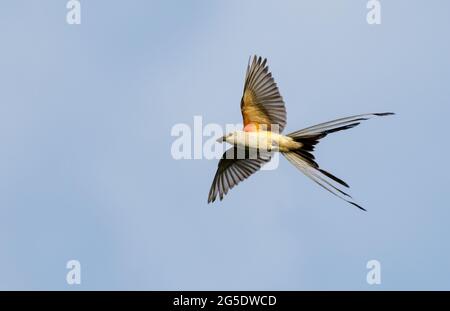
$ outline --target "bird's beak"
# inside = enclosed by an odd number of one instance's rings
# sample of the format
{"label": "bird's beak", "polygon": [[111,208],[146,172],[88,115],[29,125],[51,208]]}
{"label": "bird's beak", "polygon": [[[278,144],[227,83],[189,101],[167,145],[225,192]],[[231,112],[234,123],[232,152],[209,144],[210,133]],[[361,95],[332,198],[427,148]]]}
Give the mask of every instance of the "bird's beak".
{"label": "bird's beak", "polygon": [[219,143],[223,143],[225,140],[225,136],[221,136],[223,137],[219,137],[216,141]]}

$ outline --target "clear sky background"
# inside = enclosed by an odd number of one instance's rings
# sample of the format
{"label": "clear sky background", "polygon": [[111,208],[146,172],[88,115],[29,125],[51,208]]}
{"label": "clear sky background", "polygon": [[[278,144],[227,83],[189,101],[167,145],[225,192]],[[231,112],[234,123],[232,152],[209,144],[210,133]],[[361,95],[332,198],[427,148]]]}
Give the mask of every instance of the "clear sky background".
{"label": "clear sky background", "polygon": [[[82,1],[82,25],[72,26],[66,23],[66,0],[35,1],[7,0],[0,4],[0,289],[30,289],[248,290],[348,290],[450,289],[450,207],[447,200],[450,150],[448,146],[450,94],[449,1],[382,1],[382,25],[366,24],[366,0],[290,1],[108,1],[104,0]],[[320,164],[349,183],[354,198],[369,210],[366,214],[323,191],[282,158],[278,170],[259,172],[232,190],[223,202],[207,206],[207,195],[217,164],[216,160],[172,160],[170,128],[177,123],[193,124],[193,115],[201,115],[205,123],[241,123],[239,105],[247,59],[254,52],[267,58],[286,103],[288,114],[287,132],[339,117],[368,112],[395,111],[397,116],[370,120],[356,128],[327,137],[316,150]],[[82,285],[66,285],[66,262],[71,259],[80,260]],[[366,284],[366,262],[372,259],[380,260],[382,285]]]}

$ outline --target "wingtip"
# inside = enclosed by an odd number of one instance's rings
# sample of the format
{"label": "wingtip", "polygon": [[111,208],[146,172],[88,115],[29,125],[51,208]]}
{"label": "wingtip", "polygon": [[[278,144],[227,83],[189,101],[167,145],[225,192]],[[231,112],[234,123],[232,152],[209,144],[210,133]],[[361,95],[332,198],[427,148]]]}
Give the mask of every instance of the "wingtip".
{"label": "wingtip", "polygon": [[208,197],[207,204],[213,203],[215,200],[215,198],[212,194],[211,192]]}

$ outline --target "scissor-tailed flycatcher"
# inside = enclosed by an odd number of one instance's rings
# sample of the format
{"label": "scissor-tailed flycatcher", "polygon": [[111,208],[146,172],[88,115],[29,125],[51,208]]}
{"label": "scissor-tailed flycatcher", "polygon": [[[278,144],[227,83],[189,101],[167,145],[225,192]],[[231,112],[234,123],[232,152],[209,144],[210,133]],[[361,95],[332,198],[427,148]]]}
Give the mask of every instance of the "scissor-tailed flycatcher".
{"label": "scissor-tailed flycatcher", "polygon": [[315,145],[328,134],[358,126],[360,122],[375,116],[385,116],[394,114],[389,112],[364,114],[338,119],[313,126],[285,135],[280,135],[286,124],[286,111],[283,99],[264,59],[254,56],[253,61],[248,64],[245,80],[243,95],[241,101],[241,108],[244,124],[244,129],[226,135],[218,141],[226,141],[234,146],[226,151],[219,162],[217,171],[213,180],[207,203],[214,202],[218,195],[221,201],[230,189],[257,171],[265,164],[270,161],[273,152],[280,152],[296,167],[316,183],[336,196],[361,209],[366,210],[353,201],[351,197],[340,188],[349,186],[344,181],[319,167],[315,160],[313,153]]}

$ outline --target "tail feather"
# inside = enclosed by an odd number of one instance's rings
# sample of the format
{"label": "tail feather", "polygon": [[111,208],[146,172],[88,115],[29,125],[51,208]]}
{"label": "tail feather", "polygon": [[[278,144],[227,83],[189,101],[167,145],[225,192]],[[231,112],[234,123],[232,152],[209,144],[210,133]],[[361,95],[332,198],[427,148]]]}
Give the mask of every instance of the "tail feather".
{"label": "tail feather", "polygon": [[320,172],[329,178],[342,185],[347,188],[349,188],[349,185],[344,181],[328,172],[322,169],[319,169]]}
{"label": "tail feather", "polygon": [[315,159],[313,154],[309,152],[307,152],[301,149],[297,149],[297,150],[290,151],[294,153],[298,156],[301,157],[303,161],[304,161],[313,168],[317,170],[324,175],[345,187],[349,188],[349,185],[345,182],[339,178],[328,172],[320,168],[319,167],[318,163],[313,159]]}
{"label": "tail feather", "polygon": [[391,112],[387,112],[385,113],[373,113],[357,115],[338,119],[308,127],[298,131],[289,134],[287,135],[295,139],[296,137],[305,137],[317,135],[322,135],[321,139],[322,138],[331,133],[352,128],[360,124],[361,121],[367,120],[373,117],[378,116],[382,116],[395,115]]}
{"label": "tail feather", "polygon": [[[334,195],[355,206],[362,210],[367,211],[363,207],[356,203],[349,194],[338,188],[338,186],[332,184],[332,182],[327,180],[326,177],[329,177],[328,174],[334,177],[334,176],[327,172],[325,174],[323,170],[312,167],[309,163],[305,161],[303,157],[294,152],[288,152],[283,154],[291,163],[301,171],[309,178],[320,186]],[[336,179],[330,178],[334,181]]]}
{"label": "tail feather", "polygon": [[301,148],[282,153],[288,160],[308,177],[320,186],[336,196],[357,207],[365,211],[365,209],[354,201],[351,196],[338,187],[342,186],[349,189],[349,186],[346,182],[330,173],[320,168],[313,154],[314,149],[321,139],[331,133],[352,128],[358,125],[363,121],[376,116],[384,116],[393,115],[394,113],[389,112],[385,113],[379,113],[363,114],[334,120],[316,125],[291,133],[287,135],[301,144]]}

